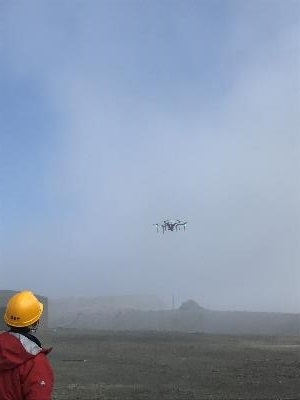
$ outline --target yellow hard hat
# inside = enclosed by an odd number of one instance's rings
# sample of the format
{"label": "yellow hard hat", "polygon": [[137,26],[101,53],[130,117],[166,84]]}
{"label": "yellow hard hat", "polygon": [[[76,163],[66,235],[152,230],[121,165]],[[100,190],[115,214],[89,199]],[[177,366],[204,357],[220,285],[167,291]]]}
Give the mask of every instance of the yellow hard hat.
{"label": "yellow hard hat", "polygon": [[7,304],[6,311],[4,315],[4,320],[7,325],[15,327],[25,327],[29,326],[33,324],[39,320],[43,312],[43,305],[35,296],[31,291],[21,291],[10,298]]}

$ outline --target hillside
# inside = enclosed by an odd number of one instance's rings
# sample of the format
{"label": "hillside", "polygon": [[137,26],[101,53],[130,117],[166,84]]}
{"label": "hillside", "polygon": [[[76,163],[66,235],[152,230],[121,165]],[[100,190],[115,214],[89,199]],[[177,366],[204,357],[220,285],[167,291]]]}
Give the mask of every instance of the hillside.
{"label": "hillside", "polygon": [[[111,330],[140,330],[197,332],[217,334],[256,334],[279,335],[298,335],[300,331],[300,314],[292,314],[257,312],[229,311],[214,311],[195,306],[195,302],[191,303],[184,303],[178,310],[170,310],[162,309],[163,303],[151,298],[153,309],[151,309],[151,304],[145,300],[138,304],[141,299],[126,297],[114,298],[111,303],[108,298],[86,299],[76,299],[50,302],[49,317],[49,324],[52,328],[59,327]],[[144,309],[137,308],[143,305]]]}

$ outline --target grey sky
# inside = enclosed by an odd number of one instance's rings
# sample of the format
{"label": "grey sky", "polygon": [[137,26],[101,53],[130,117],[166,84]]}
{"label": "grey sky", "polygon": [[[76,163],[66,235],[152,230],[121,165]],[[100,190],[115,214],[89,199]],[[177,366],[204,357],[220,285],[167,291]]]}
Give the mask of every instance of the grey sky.
{"label": "grey sky", "polygon": [[[14,289],[28,288],[49,296],[124,294],[149,293],[171,299],[173,292],[178,302],[192,297],[204,306],[216,309],[239,309],[300,312],[299,183],[299,25],[300,1],[207,1],[141,2],[137,1],[53,3],[31,1],[28,5],[15,3],[1,6],[4,12],[3,74],[1,104],[7,104],[4,115],[5,136],[1,139],[3,202],[2,244],[3,287]],[[188,219],[186,232],[158,234],[152,224],[167,217]],[[30,197],[26,191],[36,182],[40,192]],[[38,123],[33,120],[39,112],[47,117]],[[16,97],[25,109],[23,115],[16,107]],[[23,168],[18,154],[27,154]]]}

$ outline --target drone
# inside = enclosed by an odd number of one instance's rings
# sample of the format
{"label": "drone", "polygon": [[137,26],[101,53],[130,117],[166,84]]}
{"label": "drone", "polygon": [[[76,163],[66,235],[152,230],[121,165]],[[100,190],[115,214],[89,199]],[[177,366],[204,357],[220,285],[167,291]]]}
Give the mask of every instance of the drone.
{"label": "drone", "polygon": [[159,227],[160,229],[161,227],[163,235],[167,230],[171,231],[175,231],[180,230],[180,229],[182,226],[184,231],[188,222],[184,222],[178,219],[176,220],[172,220],[166,219],[168,220],[164,220],[163,223],[160,223],[152,224],[156,226],[157,232],[159,232]]}

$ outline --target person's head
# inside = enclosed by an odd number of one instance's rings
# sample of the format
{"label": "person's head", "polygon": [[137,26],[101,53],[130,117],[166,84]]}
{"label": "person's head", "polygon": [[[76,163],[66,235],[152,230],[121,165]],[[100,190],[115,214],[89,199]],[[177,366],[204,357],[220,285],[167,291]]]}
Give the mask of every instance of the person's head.
{"label": "person's head", "polygon": [[15,330],[21,330],[36,331],[41,317],[43,312],[43,305],[36,297],[31,291],[21,291],[10,298],[7,304],[6,310],[4,316],[4,320],[7,326]]}

